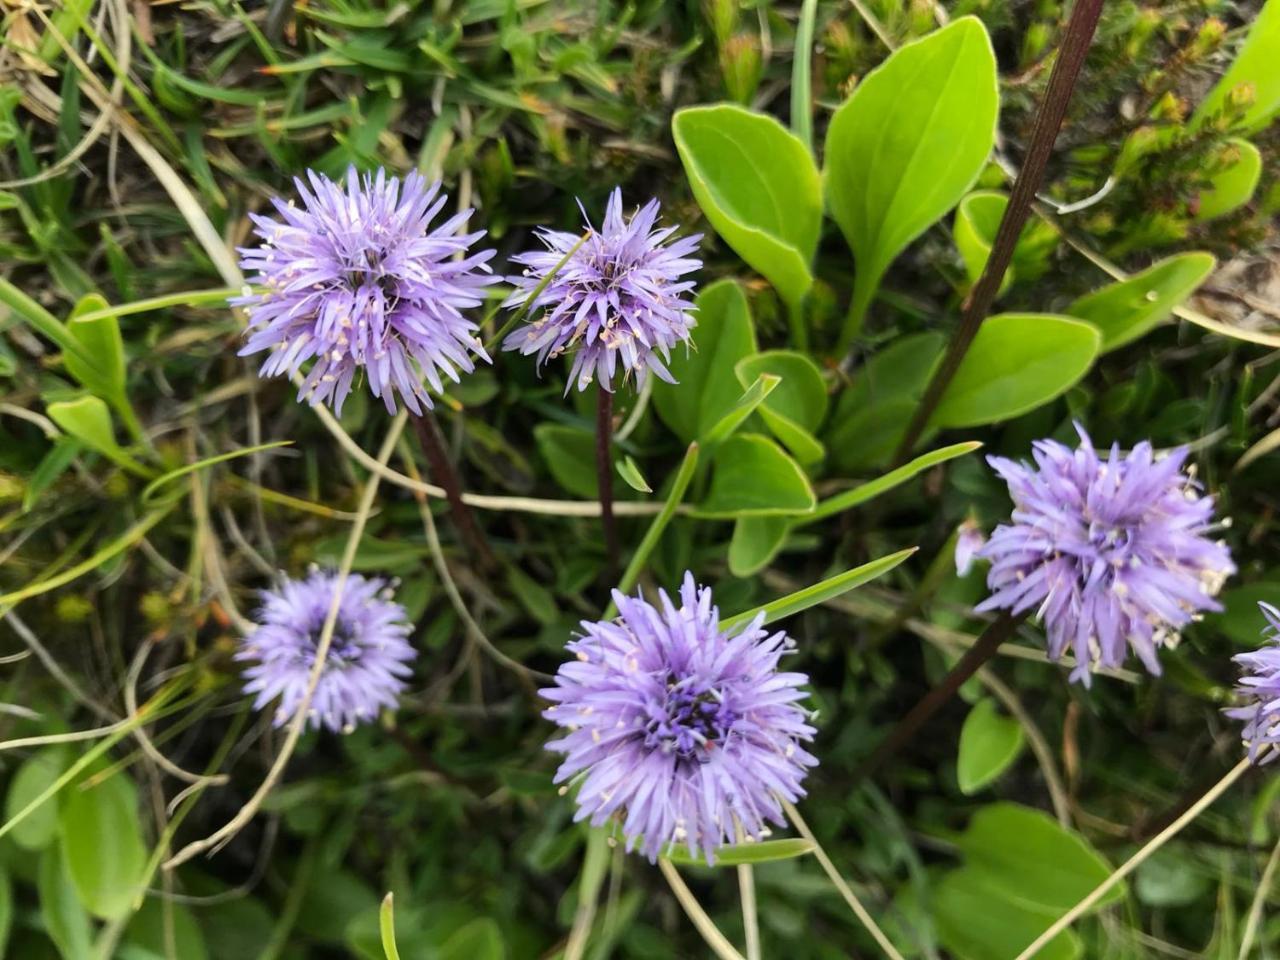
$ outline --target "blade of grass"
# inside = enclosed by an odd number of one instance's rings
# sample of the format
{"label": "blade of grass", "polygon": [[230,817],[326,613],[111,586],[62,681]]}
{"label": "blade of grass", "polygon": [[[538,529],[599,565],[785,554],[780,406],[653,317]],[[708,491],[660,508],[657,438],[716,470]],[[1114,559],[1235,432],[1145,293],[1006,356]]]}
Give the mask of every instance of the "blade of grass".
{"label": "blade of grass", "polygon": [[779,599],[725,619],[719,624],[722,630],[727,631],[743,626],[752,621],[760,612],[765,614],[764,624],[770,624],[827,601],[876,578],[893,569],[915,553],[919,549],[913,546],[852,569]]}
{"label": "blade of grass", "polygon": [[292,445],[293,441],[287,440],[261,444],[206,458],[165,473],[148,484],[140,494],[140,501],[145,506],[153,506],[152,499],[157,490],[174,480],[189,474],[229,460],[280,447]]}
{"label": "blade of grass", "polygon": [[937,449],[914,459],[908,463],[880,477],[820,502],[812,514],[797,517],[795,525],[802,526],[828,517],[852,508],[894,488],[928,469],[952,459],[975,451],[983,446],[982,442],[970,441]]}
{"label": "blade of grass", "polygon": [[817,0],[803,0],[795,37],[791,91],[791,123],[793,131],[807,149],[812,150],[811,61],[817,6]]}
{"label": "blade of grass", "polygon": [[393,892],[388,892],[382,901],[379,912],[379,924],[382,946],[387,960],[401,960],[395,938],[394,919]]}

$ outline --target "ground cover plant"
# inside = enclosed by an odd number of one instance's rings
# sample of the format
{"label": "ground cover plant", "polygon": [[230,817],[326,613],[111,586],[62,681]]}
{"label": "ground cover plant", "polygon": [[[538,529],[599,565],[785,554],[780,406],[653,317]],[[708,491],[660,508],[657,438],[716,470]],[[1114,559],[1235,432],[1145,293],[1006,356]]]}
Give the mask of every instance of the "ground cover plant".
{"label": "ground cover plant", "polygon": [[1280,557],[1273,490],[1277,476],[1279,3],[1182,2],[597,2],[497,0],[125,3],[8,4],[0,56],[0,406],[0,955],[35,960],[591,957],[1242,958],[1280,956],[1280,766]]}

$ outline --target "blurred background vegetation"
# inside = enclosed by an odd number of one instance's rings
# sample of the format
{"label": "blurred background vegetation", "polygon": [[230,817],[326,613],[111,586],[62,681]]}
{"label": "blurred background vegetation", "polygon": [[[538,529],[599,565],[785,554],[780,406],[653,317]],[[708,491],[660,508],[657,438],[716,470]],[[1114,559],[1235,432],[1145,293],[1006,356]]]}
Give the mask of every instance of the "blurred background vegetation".
{"label": "blurred background vegetation", "polygon": [[[260,782],[280,739],[244,702],[229,652],[272,573],[337,562],[365,474],[282,381],[262,383],[237,352],[241,321],[219,303],[229,276],[192,231],[192,203],[231,246],[247,241],[249,219],[306,167],[337,175],[349,166],[424,170],[477,213],[502,258],[529,245],[536,224],[571,229],[618,184],[631,203],[659,195],[667,219],[708,233],[702,282],[735,275],[746,285],[762,346],[784,343],[786,322],[775,294],[706,228],[670,141],[670,114],[680,106],[729,99],[787,118],[798,4],[717,0],[415,0],[240,3],[67,0],[51,7],[6,3],[0,77],[0,272],[59,318],[94,293],[113,305],[204,289],[212,295],[122,317],[130,400],[163,461],[175,465],[270,440],[293,439],[293,448],[182,478],[184,494],[157,517],[138,496],[145,480],[70,441],[40,412],[69,388],[53,346],[0,306],[0,677],[4,739],[109,726],[166,683],[184,683],[173,709],[149,730],[160,751],[187,770],[229,773],[173,804],[184,785],[130,738],[88,764],[99,774],[127,765],[121,801],[106,813],[73,810],[0,838],[0,911],[11,957],[378,958],[377,900],[394,889],[402,956],[476,959],[554,955],[573,915],[585,835],[554,788],[536,691],[473,652],[433,569],[416,501],[384,486],[354,569],[397,577],[424,653],[401,711],[348,737],[310,734],[261,815],[214,858],[156,874],[146,903],[91,922],[57,849],[59,830],[78,816],[109,817],[122,843],[85,869],[109,872],[172,829],[180,842],[204,836],[230,818]],[[1256,599],[1279,598],[1276,463],[1244,455],[1278,423],[1274,334],[1280,327],[1277,126],[1237,136],[1255,101],[1243,90],[1207,125],[1186,121],[1223,71],[1261,5],[1202,0],[1108,3],[1040,196],[1061,207],[1062,232],[1033,219],[1003,309],[1053,311],[1107,281],[1106,263],[1134,272],[1171,251],[1209,249],[1221,261],[1194,308],[1265,341],[1255,344],[1175,323],[1111,355],[1064,399],[998,428],[969,432],[995,452],[1023,456],[1031,440],[1085,421],[1098,442],[1194,443],[1201,479],[1220,494],[1240,570],[1224,616],[1211,617],[1167,657],[1164,679],[1101,679],[1087,693],[1035,660],[1002,659],[871,785],[848,789],[853,769],[946,664],[982,582],[949,569],[951,531],[972,512],[988,527],[1007,510],[1006,494],[978,458],[965,458],[791,541],[770,573],[736,579],[725,568],[730,525],[678,519],[662,542],[648,582],[670,586],[687,566],[715,585],[721,609],[732,612],[913,543],[920,556],[838,607],[815,608],[787,626],[801,640],[822,717],[806,817],[906,953],[938,957],[929,881],[957,863],[957,837],[975,810],[1004,799],[1051,811],[1047,766],[1060,814],[1114,863],[1239,758],[1238,732],[1219,715],[1234,675],[1228,656],[1257,643]],[[1276,777],[1253,776],[1138,874],[1120,908],[1080,929],[1086,957],[1236,957],[1259,877],[1280,831]],[[813,73],[816,129],[888,50],[968,12],[988,25],[1002,70],[1001,160],[1017,163],[1066,17],[1056,0],[818,3]],[[484,630],[509,656],[551,673],[575,624],[604,606],[598,524],[568,517],[492,511],[484,523],[511,563],[501,582],[480,578],[445,529],[452,570]],[[593,401],[563,397],[562,372],[504,356],[454,389],[439,411],[471,491],[581,498],[591,462],[535,425],[590,426]],[[809,958],[875,954],[814,864],[789,860],[757,870],[766,956]],[[905,333],[948,329],[971,280],[947,219],[901,256],[883,285],[860,350]],[[652,867],[619,855],[611,861],[591,957],[703,956],[705,951]],[[965,795],[956,780],[960,724],[979,700],[1016,718],[1018,747],[999,780]],[[834,341],[853,262],[828,224],[810,319],[818,345]],[[88,747],[0,753],[9,816]],[[683,447],[647,412],[621,444],[656,486],[677,465]],[[1260,179],[1247,204],[1206,204],[1213,182],[1249,148],[1260,155]],[[691,884],[733,938],[741,932],[731,875],[693,869]],[[366,451],[378,448],[385,414],[357,391],[341,421]],[[123,543],[67,586],[22,602],[12,594]],[[827,488],[880,472],[874,461],[841,463],[837,422]],[[1280,919],[1267,918],[1256,956],[1280,956]],[[1007,188],[1007,172],[993,162],[981,185]],[[818,348],[835,392],[846,375]],[[980,916],[992,899],[979,891],[967,909]]]}

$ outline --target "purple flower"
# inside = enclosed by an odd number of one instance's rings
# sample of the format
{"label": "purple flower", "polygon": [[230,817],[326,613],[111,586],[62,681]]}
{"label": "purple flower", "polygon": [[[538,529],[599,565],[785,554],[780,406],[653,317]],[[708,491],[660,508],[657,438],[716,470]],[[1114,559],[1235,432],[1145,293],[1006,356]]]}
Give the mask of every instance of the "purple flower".
{"label": "purple flower", "polygon": [[[330,647],[310,708],[309,723],[347,733],[360,723],[375,719],[381,709],[393,709],[416,652],[406,639],[411,630],[404,608],[393,601],[384,581],[351,574],[346,578]],[[255,662],[245,670],[245,693],[256,694],[256,710],[279,698],[273,722],[280,727],[294,715],[306,692],[322,628],[332,603],[338,574],[314,569],[304,581],[284,578],[277,591],[264,591],[256,629],[244,639],[234,659]]]}
{"label": "purple flower", "polygon": [[424,376],[438,393],[442,374],[457,382],[458,370],[473,371],[472,351],[489,360],[475,334],[478,326],[460,312],[481,304],[486,286],[500,279],[488,275],[493,250],[454,260],[485,234],[457,234],[473,211],[462,211],[432,231],[431,222],[447,202],[438,182],[430,185],[414,171],[402,181],[379,169],[375,177],[361,176],[351,167],[343,185],[309,170],[310,190],[300,177],[294,180],[303,208],[274,199],[279,220],[251,214],[261,245],[241,249],[241,265],[263,289],[259,294],[249,290],[231,303],[249,308],[249,337],[241,355],[273,350],[260,369],[263,376],[295,375],[307,361],[314,361],[298,395],[314,404],[331,403],[339,413],[358,370],[365,370],[371,391],[394,413],[397,391],[414,414],[433,404],[421,381]]}
{"label": "purple flower", "polygon": [[1225,710],[1226,715],[1245,722],[1242,739],[1248,745],[1250,758],[1255,762],[1269,762],[1277,756],[1275,748],[1280,745],[1280,610],[1266,603],[1259,603],[1268,625],[1264,630],[1265,645],[1258,650],[1240,654],[1232,658],[1247,672],[1242,676],[1235,691],[1245,705]]}
{"label": "purple flower", "polygon": [[668,844],[682,845],[711,862],[719,845],[738,842],[738,830],[751,841],[769,834],[764,822],[784,823],[779,796],[794,801],[804,793],[800,783],[817,760],[799,745],[814,736],[809,714],[800,706],[806,675],[779,671],[780,658],[795,647],[784,631],[771,634],[762,628],[763,614],[736,634],[721,630],[709,588],[699,588],[686,573],[677,609],[664,591],[658,606],[613,592],[620,615],[615,621],[583,622],[584,634],[566,645],[577,658],[560,666],[555,687],[540,692],[555,704],[543,714],[567,732],[546,748],[566,756],[555,776],[556,783],[579,779],[576,820],[588,819],[597,827],[616,816],[629,850],[637,846],[654,861]]}
{"label": "purple flower", "polygon": [[993,456],[988,462],[1007,482],[1014,505],[1011,524],[999,526],[977,555],[992,561],[987,582],[992,594],[977,610],[1007,609],[1017,614],[1034,608],[1047,627],[1050,656],[1057,660],[1069,646],[1079,662],[1070,679],[1090,682],[1090,671],[1121,666],[1130,646],[1150,672],[1159,676],[1158,648],[1177,644],[1180,630],[1205,610],[1222,609],[1213,598],[1235,569],[1226,545],[1211,538],[1214,503],[1183,468],[1188,452],[1184,447],[1157,458],[1150,443],[1144,441],[1123,457],[1115,446],[1106,460],[1099,459],[1084,428],[1076,425],[1082,444],[1074,450],[1049,439],[1034,443],[1035,468]]}
{"label": "purple flower", "polygon": [[[665,365],[672,347],[689,339],[694,324],[691,301],[683,298],[696,284],[678,279],[700,267],[702,262],[689,256],[697,251],[701,235],[688,236],[664,246],[677,227],[654,228],[660,204],[653,199],[628,220],[623,218],[621,190],[615,188],[609,200],[602,228],[598,232],[587,222],[587,237],[529,308],[547,308],[540,316],[508,335],[502,349],[519,350],[522,355],[537,354],[538,365],[576,347],[568,385],[584,390],[596,378],[605,390],[612,391],[612,379],[621,360],[624,381],[633,374],[638,386],[650,370],[667,382],[675,382]],[[523,276],[510,278],[517,288],[504,305],[514,308],[524,305],[536,287],[579,242],[579,235],[542,229],[537,233],[547,250],[524,253],[512,259],[527,267]]]}
{"label": "purple flower", "polygon": [[972,519],[967,519],[958,527],[954,553],[954,561],[958,577],[966,577],[971,570],[975,558],[986,543],[987,539],[976,522]]}

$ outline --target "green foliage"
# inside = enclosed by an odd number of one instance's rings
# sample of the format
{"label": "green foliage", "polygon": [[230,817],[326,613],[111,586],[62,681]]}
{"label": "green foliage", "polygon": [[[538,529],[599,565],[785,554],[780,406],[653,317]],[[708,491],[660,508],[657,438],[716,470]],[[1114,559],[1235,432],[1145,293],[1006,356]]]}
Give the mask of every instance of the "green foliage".
{"label": "green foliage", "polygon": [[957,762],[957,777],[961,793],[975,794],[997,779],[1018,757],[1024,745],[1023,729],[1016,720],[1000,714],[993,700],[984,698],[978,702],[968,714],[961,729]]}

